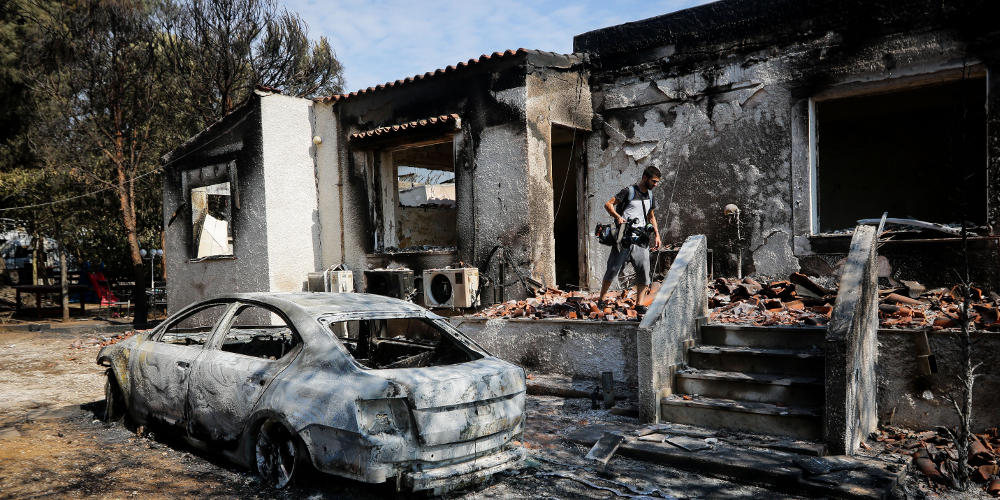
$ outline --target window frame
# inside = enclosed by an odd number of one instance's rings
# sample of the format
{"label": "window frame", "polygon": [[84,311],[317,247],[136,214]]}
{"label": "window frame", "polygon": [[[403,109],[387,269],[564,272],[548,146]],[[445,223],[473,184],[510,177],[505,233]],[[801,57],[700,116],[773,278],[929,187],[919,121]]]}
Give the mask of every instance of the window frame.
{"label": "window frame", "polygon": [[[207,349],[269,362],[277,362],[293,359],[304,348],[305,340],[288,316],[278,308],[265,303],[249,300],[236,300],[216,326],[213,335],[205,345]],[[276,359],[263,358],[230,351],[222,350],[226,337],[243,306],[250,307],[259,307],[279,316],[292,333],[293,337],[298,339],[298,343],[281,357]]]}
{"label": "window frame", "polygon": [[[199,167],[187,169],[181,172],[181,183],[183,210],[187,215],[185,223],[187,234],[187,245],[188,262],[203,262],[217,260],[232,260],[236,258],[237,225],[235,223],[240,207],[240,195],[238,185],[237,165],[235,159],[224,162],[215,162]],[[206,256],[201,258],[197,256],[196,238],[193,225],[192,190],[200,188],[229,182],[230,198],[229,209],[228,232],[233,241],[231,253]]]}
{"label": "window frame", "polygon": [[199,304],[192,306],[185,310],[180,312],[178,318],[164,325],[162,329],[150,337],[150,341],[165,344],[175,345],[185,347],[195,347],[191,345],[184,345],[165,342],[162,339],[171,328],[198,313],[216,306],[225,306],[223,313],[207,333],[205,342],[196,346],[203,349],[211,343],[218,330],[220,324],[227,319],[236,301],[221,299],[213,301]]}

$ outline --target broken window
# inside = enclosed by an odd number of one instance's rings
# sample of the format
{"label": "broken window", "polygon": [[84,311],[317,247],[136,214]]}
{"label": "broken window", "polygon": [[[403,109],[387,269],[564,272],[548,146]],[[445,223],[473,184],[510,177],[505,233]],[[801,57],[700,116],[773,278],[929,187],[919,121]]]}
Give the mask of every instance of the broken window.
{"label": "broken window", "polygon": [[194,257],[198,259],[216,256],[233,256],[232,215],[231,204],[230,181],[190,189],[190,199],[192,219],[192,230]]}
{"label": "broken window", "polygon": [[230,304],[226,303],[217,303],[193,312],[181,318],[168,326],[164,332],[157,340],[161,342],[179,345],[204,345],[215,325],[226,311]]}
{"label": "broken window", "polygon": [[248,356],[273,360],[281,359],[302,342],[299,337],[282,316],[268,309],[256,305],[240,304],[224,338],[221,350]]}
{"label": "broken window", "polygon": [[986,158],[985,79],[970,78],[965,80],[881,93],[815,101],[814,129],[816,215],[812,230],[822,232],[853,228],[857,219],[880,217],[884,211],[891,217],[916,219],[947,224],[961,222],[963,218],[973,224],[984,225],[986,220]]}
{"label": "broken window", "polygon": [[449,141],[420,146],[403,146],[391,152],[395,189],[392,194],[394,198],[391,214],[395,219],[395,242],[387,241],[388,245],[403,249],[423,247],[452,247],[456,245],[456,225],[457,203],[453,151],[453,142]]}
{"label": "broken window", "polygon": [[383,318],[379,319],[352,320],[327,323],[328,327],[347,349],[354,359],[366,368],[377,369],[408,368],[449,365],[480,359],[481,356],[463,345],[431,320],[424,318]]}

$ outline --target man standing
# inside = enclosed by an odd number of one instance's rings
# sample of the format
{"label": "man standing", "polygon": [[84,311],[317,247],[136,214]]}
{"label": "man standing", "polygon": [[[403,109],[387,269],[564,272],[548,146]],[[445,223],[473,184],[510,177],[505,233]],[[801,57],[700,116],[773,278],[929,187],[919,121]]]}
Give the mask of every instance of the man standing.
{"label": "man standing", "polygon": [[631,261],[636,272],[637,312],[646,313],[646,307],[640,305],[646,295],[650,282],[649,250],[656,250],[662,245],[654,213],[655,203],[651,191],[660,182],[661,174],[657,167],[650,166],[645,169],[639,182],[623,189],[605,203],[605,209],[615,220],[621,236],[622,226],[629,220],[637,220],[636,226],[642,228],[651,225],[653,233],[649,235],[652,242],[651,248],[639,243],[633,243],[628,234],[619,238],[619,242],[612,246],[598,301],[603,302],[611,283],[617,276],[626,263]]}

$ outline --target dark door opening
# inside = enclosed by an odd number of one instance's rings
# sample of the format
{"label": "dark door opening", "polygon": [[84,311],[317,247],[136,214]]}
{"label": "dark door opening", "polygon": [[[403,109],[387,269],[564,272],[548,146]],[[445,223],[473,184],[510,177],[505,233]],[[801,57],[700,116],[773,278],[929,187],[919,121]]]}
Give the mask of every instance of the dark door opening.
{"label": "dark door opening", "polygon": [[580,178],[580,170],[579,165],[585,137],[582,131],[558,125],[552,125],[551,136],[552,177],[554,225],[553,226],[556,280],[557,285],[564,290],[578,289],[581,283],[579,238],[580,234],[578,219],[578,197]]}

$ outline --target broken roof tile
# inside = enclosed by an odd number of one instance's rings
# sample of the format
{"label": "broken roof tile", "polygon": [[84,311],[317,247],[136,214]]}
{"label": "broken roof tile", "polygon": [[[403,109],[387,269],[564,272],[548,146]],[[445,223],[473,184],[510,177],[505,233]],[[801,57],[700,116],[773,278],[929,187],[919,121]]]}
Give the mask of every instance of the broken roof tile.
{"label": "broken roof tile", "polygon": [[458,114],[454,114],[441,115],[424,119],[416,120],[405,123],[388,126],[384,126],[351,134],[350,140],[358,140],[384,136],[398,132],[412,131],[424,127],[441,124],[454,123],[454,127],[457,129],[461,127],[461,120]]}

